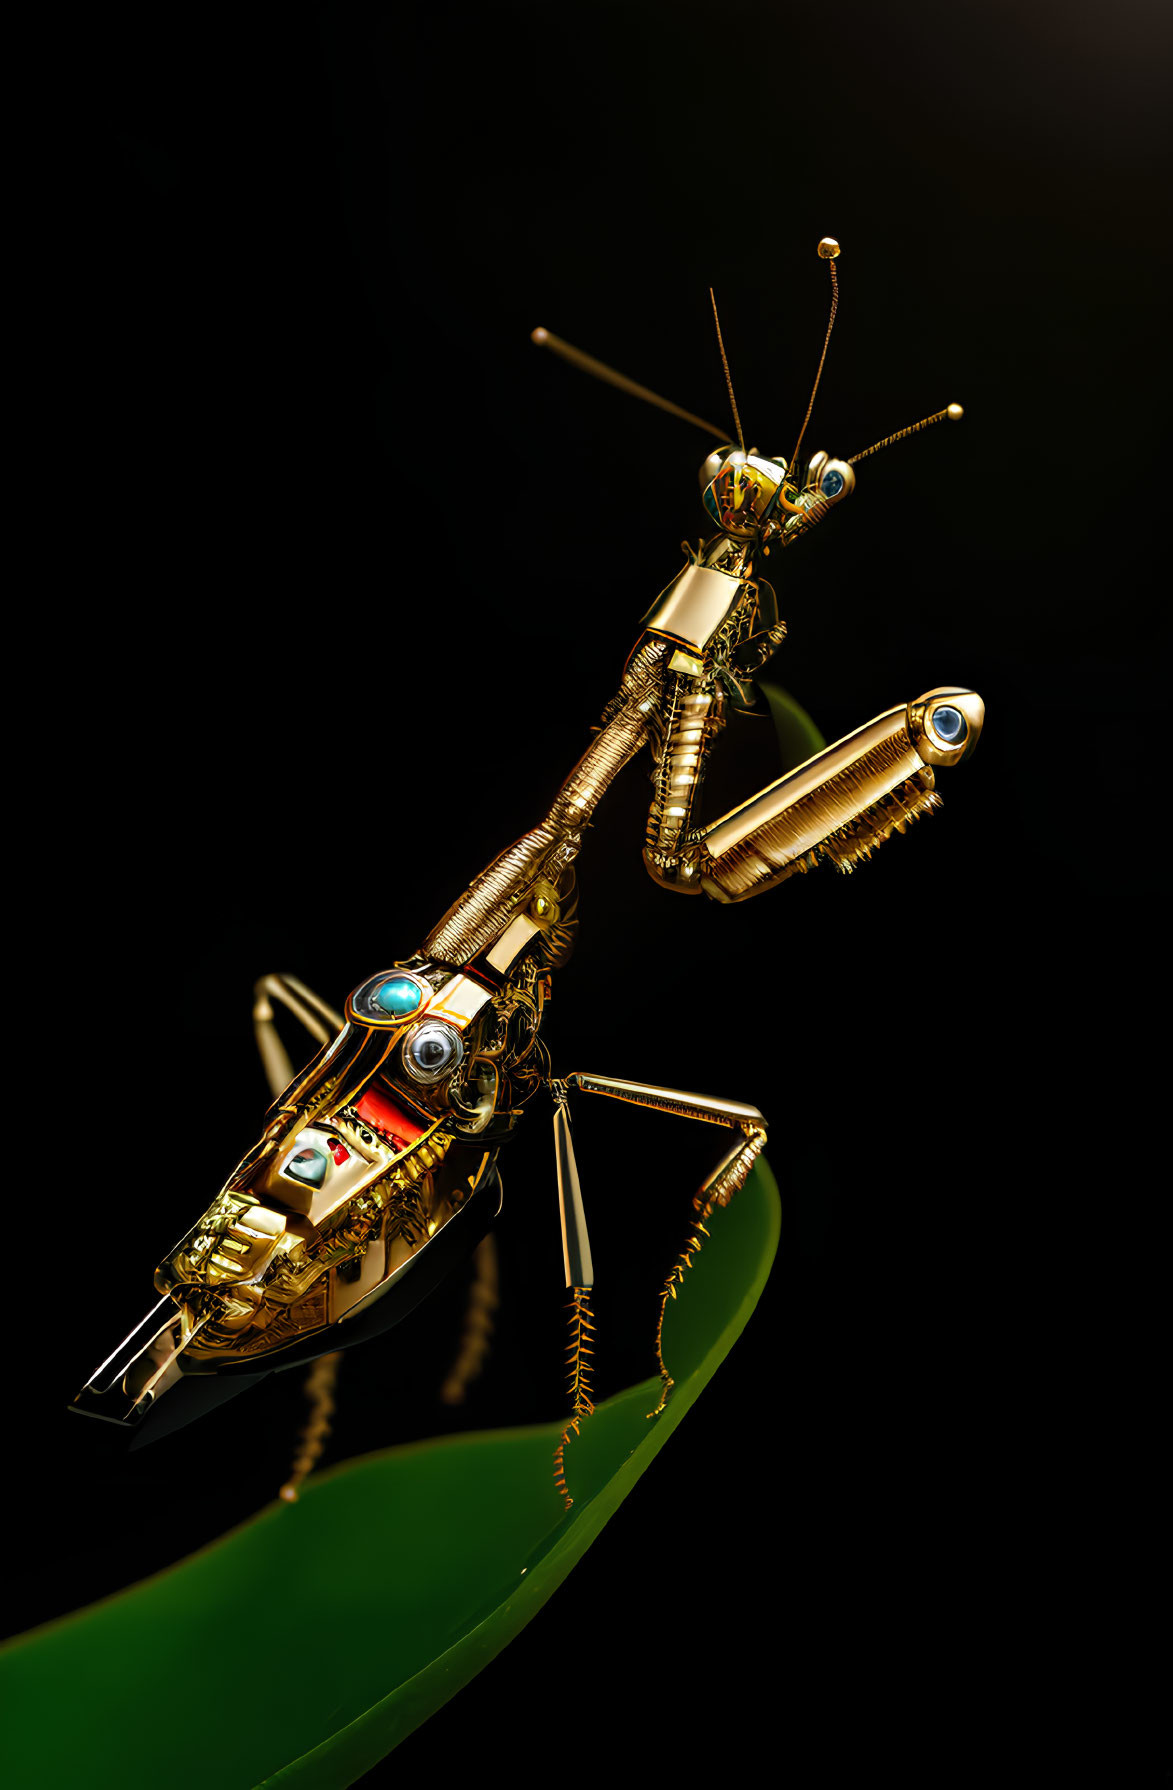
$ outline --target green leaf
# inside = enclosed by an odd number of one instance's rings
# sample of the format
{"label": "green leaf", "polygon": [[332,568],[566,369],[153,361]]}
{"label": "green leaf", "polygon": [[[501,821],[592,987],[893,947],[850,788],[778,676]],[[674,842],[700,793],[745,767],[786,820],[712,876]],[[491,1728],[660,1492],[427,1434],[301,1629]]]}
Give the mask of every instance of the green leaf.
{"label": "green leaf", "polygon": [[[7,1718],[0,1764],[5,1784],[187,1790],[275,1785],[336,1790],[358,1778],[460,1689],[519,1632],[570,1572],[707,1383],[747,1322],[769,1273],[779,1234],[780,1208],[774,1177],[760,1159],[742,1192],[710,1221],[710,1235],[666,1314],[663,1348],[677,1385],[663,1415],[649,1420],[659,1381],[648,1381],[603,1402],[566,1451],[566,1471],[575,1506],[565,1515],[551,1476],[559,1423],[443,1439],[360,1457],[310,1481],[297,1505],[274,1504],[215,1543],[147,1581],[15,1640],[0,1655]],[[649,1288],[649,1328],[655,1321],[655,1290]]]}
{"label": "green leaf", "polygon": [[783,773],[795,768],[823,749],[826,741],[810,716],[787,691],[778,686],[768,684],[759,680],[759,689],[767,702],[775,725],[781,751]]}

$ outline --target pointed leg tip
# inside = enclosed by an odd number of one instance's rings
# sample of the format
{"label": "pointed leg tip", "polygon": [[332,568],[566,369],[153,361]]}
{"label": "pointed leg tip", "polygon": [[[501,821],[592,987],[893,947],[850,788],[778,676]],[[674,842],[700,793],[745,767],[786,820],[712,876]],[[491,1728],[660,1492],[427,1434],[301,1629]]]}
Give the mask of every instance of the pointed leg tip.
{"label": "pointed leg tip", "polygon": [[671,1377],[666,1377],[664,1383],[660,1400],[656,1406],[646,1414],[648,1420],[658,1416],[663,1412],[671,1395],[675,1382]]}

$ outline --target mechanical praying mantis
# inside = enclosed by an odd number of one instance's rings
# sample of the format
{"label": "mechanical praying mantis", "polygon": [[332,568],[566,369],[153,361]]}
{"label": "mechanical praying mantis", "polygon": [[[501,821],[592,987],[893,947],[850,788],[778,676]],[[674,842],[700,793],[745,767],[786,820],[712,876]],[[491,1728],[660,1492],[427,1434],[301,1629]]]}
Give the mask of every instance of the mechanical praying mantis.
{"label": "mechanical praying mantis", "polygon": [[[700,467],[701,501],[714,528],[646,613],[614,698],[542,820],[483,869],[411,955],[370,977],[349,995],[341,1015],[291,976],[267,975],[256,985],[255,1034],[274,1098],[262,1136],[155,1274],[157,1304],[84,1386],[71,1408],[158,1435],[199,1415],[273,1372],[309,1363],[313,1411],[283,1496],[293,1499],[324,1445],[340,1352],[393,1326],[451,1271],[474,1254],[478,1263],[462,1349],[441,1395],[455,1403],[480,1368],[496,1293],[491,1225],[501,1205],[498,1155],[540,1093],[552,1101],[557,1188],[570,1319],[570,1414],[554,1455],[554,1485],[570,1508],[564,1451],[591,1412],[592,1256],[570,1125],[570,1096],[597,1095],[719,1126],[733,1135],[728,1150],[694,1195],[691,1231],[660,1291],[654,1346],[662,1412],[674,1384],[663,1353],[663,1320],[714,1215],[742,1188],[767,1136],[756,1106],[584,1071],[556,1075],[540,1031],[553,977],[570,958],[577,928],[575,867],[591,817],[617,775],[646,747],[651,759],[652,795],[643,854],[648,873],[668,891],[738,903],[826,862],[847,873],[938,803],[935,773],[968,757],[979,739],[985,709],[974,691],[943,685],[881,714],[707,825],[695,815],[706,763],[730,711],[752,707],[752,679],[785,637],[774,591],[756,565],[805,535],[853,492],[860,460],[961,410],[954,404],[849,458],[799,457],[837,312],[839,244],[826,237],[817,247],[831,274],[831,314],[807,413],[789,458],[746,450],[715,303],[713,313],[738,441],[539,329],[532,338],[583,369],[704,429],[718,441]],[[275,1027],[274,1002],[291,1012],[320,1048],[297,1074]]]}

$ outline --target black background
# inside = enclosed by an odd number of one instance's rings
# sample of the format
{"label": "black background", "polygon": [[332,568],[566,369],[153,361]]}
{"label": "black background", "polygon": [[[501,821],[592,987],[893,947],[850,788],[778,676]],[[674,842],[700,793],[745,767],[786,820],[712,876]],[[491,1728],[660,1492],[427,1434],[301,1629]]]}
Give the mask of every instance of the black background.
{"label": "black background", "polygon": [[[501,1658],[394,1756],[396,1770],[473,1769],[488,1746],[522,1772],[607,1772],[624,1730],[629,1766],[686,1755],[745,1775],[762,1747],[797,1782],[834,1782],[861,1760],[938,1784],[1027,1750],[1044,1761],[1083,1733],[1082,1678],[1112,1651],[1090,1613],[1120,1568],[1103,1526],[1109,1486],[1131,1485],[1125,1414],[1143,1409],[1147,1307],[1132,1290],[1147,1248],[1127,1140],[1104,1170],[1094,1149],[1112,1062],[1124,1062],[1130,1115],[1144,1109],[1143,1058],[1115,997],[1148,975],[1159,842],[1128,813],[1158,673],[1140,534],[1155,484],[1160,105],[1168,22],[1156,6],[938,8],[460,7],[409,22],[347,12],[123,19],[54,46],[89,102],[63,119],[37,269],[35,484],[49,504],[31,584],[37,721],[20,754],[41,1021],[35,1107],[68,1143],[68,1169],[47,1202],[56,1271],[13,1344],[19,1550],[8,1626],[38,1622],[167,1563],[263,1504],[283,1477],[300,1393],[280,1382],[145,1452],[61,1414],[77,1385],[151,1301],[150,1271],[253,1140],[267,1099],[248,1023],[253,978],[289,969],[335,1002],[375,968],[409,953],[473,872],[540,815],[615,686],[642,614],[704,526],[694,482],[704,437],[573,372],[529,344],[539,322],[695,411],[727,415],[706,289],[715,285],[746,435],[767,453],[789,453],[817,362],[829,297],[816,239],[840,238],[841,310],[807,444],[844,455],[957,398],[967,417],[864,464],[855,498],[773,572],[791,635],[770,669],[833,739],[894,702],[954,679],[984,694],[988,725],[976,758],[941,781],[946,809],[850,879],[824,872],[735,910],[674,899],[646,879],[638,857],[649,789],[637,764],[607,798],[580,864],[582,939],[548,1021],[554,1061],[752,1099],[768,1114],[785,1224],[771,1285],[728,1363],[566,1586]],[[577,1132],[600,1281],[603,1393],[647,1372],[648,1323],[708,1147],[685,1127],[606,1108],[582,1111]],[[548,1134],[539,1118],[505,1161],[500,1348],[462,1420],[477,1428],[558,1413],[562,1288]],[[433,1400],[462,1301],[454,1286],[394,1337],[348,1360],[331,1459],[451,1426]],[[709,783],[713,814],[778,773],[768,725],[731,725]],[[41,1252],[40,1218],[11,1247]]]}

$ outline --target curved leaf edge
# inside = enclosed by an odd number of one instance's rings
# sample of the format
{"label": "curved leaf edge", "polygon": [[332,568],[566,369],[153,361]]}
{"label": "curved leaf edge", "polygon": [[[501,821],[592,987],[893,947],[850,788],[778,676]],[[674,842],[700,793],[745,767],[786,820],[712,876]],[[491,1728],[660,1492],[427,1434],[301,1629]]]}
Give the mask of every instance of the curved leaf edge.
{"label": "curved leaf edge", "polygon": [[[540,1562],[547,1570],[539,1577],[523,1579],[509,1601],[510,1619],[504,1626],[499,1619],[502,1603],[496,1603],[448,1649],[329,1738],[262,1781],[255,1790],[336,1790],[341,1783],[353,1783],[455,1695],[513,1640],[567,1578],[721,1365],[749,1320],[770,1274],[780,1237],[781,1207],[776,1183],[767,1163],[760,1158],[754,1172],[762,1177],[768,1197],[769,1229],[752,1278],[745,1288],[736,1309],[686,1383],[677,1387],[659,1419],[624,1463],[591,1498],[578,1502],[530,1558],[529,1566]],[[658,1398],[660,1381],[652,1379],[627,1389],[600,1404],[599,1411],[631,1398]],[[405,1717],[389,1744],[369,1731],[397,1709]],[[543,1430],[553,1444],[561,1433],[561,1422],[512,1431],[526,1437]],[[341,1780],[336,1773],[343,1760],[354,1775]],[[403,1449],[391,1449],[362,1460],[402,1454]],[[328,1761],[328,1776],[316,1769]],[[479,1433],[501,1437],[501,1430]]]}
{"label": "curved leaf edge", "polygon": [[[491,1595],[479,1615],[421,1670],[395,1684],[387,1693],[304,1752],[256,1781],[256,1787],[298,1785],[300,1790],[332,1790],[361,1776],[447,1702],[512,1640],[565,1580],[725,1359],[752,1312],[769,1275],[779,1239],[781,1212],[776,1183],[767,1163],[760,1159],[751,1178],[758,1183],[760,1211],[751,1272],[733,1307],[695,1365],[680,1379],[666,1408],[593,1494],[579,1494],[573,1510],[555,1520],[527,1557],[520,1580]],[[224,1548],[235,1538],[287,1517],[290,1508],[276,1499],[203,1546],[153,1574],[0,1643],[0,1656],[82,1624]],[[539,1425],[514,1426],[413,1441],[345,1460],[313,1477],[309,1490],[359,1471],[385,1468],[412,1456],[474,1449],[478,1443],[532,1445],[538,1436],[548,1441],[551,1453],[563,1426],[561,1419]],[[638,1407],[640,1419],[659,1394],[659,1379],[649,1379],[600,1402],[598,1415],[628,1404]]]}

